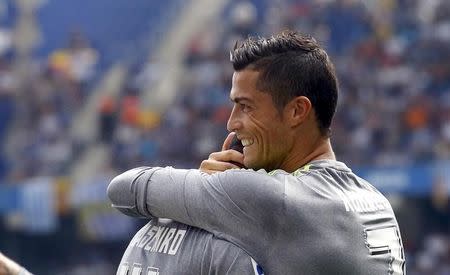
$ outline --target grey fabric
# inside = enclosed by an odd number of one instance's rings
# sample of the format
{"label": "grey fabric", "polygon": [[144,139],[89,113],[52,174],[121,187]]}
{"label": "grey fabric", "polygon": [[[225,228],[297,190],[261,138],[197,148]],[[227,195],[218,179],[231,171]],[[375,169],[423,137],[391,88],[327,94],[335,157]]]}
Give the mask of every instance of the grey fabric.
{"label": "grey fabric", "polygon": [[252,264],[252,259],[242,250],[230,243],[214,236],[210,233],[203,230],[169,220],[165,219],[153,219],[137,232],[128,246],[125,252],[118,268],[117,275],[140,274],[160,275],[167,274],[206,275],[221,274],[238,275],[255,274]]}
{"label": "grey fabric", "polygon": [[[326,160],[312,162],[303,168],[291,174],[279,170],[268,173],[263,170],[257,171],[241,169],[208,175],[195,170],[174,169],[170,167],[148,169],[144,173],[150,177],[141,176],[135,180],[125,177],[119,176],[111,183],[109,190],[113,193],[130,187],[131,182],[135,182],[123,203],[127,205],[137,204],[133,215],[164,217],[206,230],[242,248],[263,267],[266,274],[391,274],[389,270],[393,268],[393,274],[403,274],[404,256],[398,225],[391,207],[387,199],[366,181],[358,177],[341,162]],[[112,199],[115,206],[119,205]]]}
{"label": "grey fabric", "polygon": [[[221,239],[203,230],[167,219],[160,219],[154,218],[138,231],[128,246],[119,265],[117,275],[138,274],[160,275],[167,274],[205,275],[222,274],[236,275],[257,274],[251,259],[246,252],[231,243]],[[108,195],[112,202],[113,206],[125,214],[136,217],[150,217],[145,204],[145,197],[140,196],[136,197],[132,194],[138,194],[137,187],[137,181],[145,183],[156,169],[142,167],[128,171],[112,180],[108,188]],[[126,181],[130,184],[122,184]]]}

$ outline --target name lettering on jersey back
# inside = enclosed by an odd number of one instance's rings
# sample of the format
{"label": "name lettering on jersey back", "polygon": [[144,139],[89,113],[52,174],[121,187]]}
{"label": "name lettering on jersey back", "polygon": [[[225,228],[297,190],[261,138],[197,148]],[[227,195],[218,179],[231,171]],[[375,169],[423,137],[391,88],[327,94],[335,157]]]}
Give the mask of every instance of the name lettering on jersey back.
{"label": "name lettering on jersey back", "polygon": [[149,224],[145,226],[146,230],[141,230],[142,233],[135,236],[131,242],[130,246],[138,247],[150,252],[161,253],[171,255],[176,255],[183,241],[186,234],[187,230],[163,226],[153,225]]}
{"label": "name lettering on jersey back", "polygon": [[379,211],[389,209],[390,205],[386,198],[381,195],[372,192],[366,191],[361,191],[355,192],[338,192],[344,204],[345,208],[347,212],[352,211],[352,212],[363,213]]}

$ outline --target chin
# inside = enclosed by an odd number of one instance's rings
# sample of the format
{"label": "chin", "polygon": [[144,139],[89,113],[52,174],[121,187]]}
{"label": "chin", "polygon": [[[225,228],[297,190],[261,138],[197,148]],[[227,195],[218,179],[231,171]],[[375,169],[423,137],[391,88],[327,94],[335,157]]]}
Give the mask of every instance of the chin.
{"label": "chin", "polygon": [[255,152],[253,152],[246,150],[247,148],[244,149],[244,157],[243,164],[244,164],[246,168],[256,170],[260,168],[260,166],[258,162],[258,159],[257,154],[251,154]]}
{"label": "chin", "polygon": [[244,160],[244,164],[246,168],[256,170],[260,170],[258,169],[264,168],[256,162],[254,162],[250,160],[246,161],[247,160]]}
{"label": "chin", "polygon": [[262,169],[263,169],[268,172],[273,171],[271,170],[279,169],[275,166],[267,163],[263,163],[255,161],[254,162],[250,161],[244,161],[246,168],[255,170],[256,171]]}
{"label": "chin", "polygon": [[245,168],[250,169],[255,169],[254,167],[254,163],[250,160],[249,160],[246,158],[245,157],[243,163],[245,167]]}

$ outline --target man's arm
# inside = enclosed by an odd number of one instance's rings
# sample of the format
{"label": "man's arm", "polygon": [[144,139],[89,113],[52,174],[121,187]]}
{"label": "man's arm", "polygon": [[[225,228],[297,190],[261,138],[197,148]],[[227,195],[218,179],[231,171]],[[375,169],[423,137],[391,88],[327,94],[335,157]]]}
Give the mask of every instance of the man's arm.
{"label": "man's arm", "polygon": [[134,169],[126,172],[113,179],[108,188],[108,195],[116,208],[128,215],[146,217],[163,217],[171,219],[207,230],[234,243],[243,248],[264,247],[268,241],[274,239],[278,221],[283,217],[284,197],[284,182],[261,171],[257,172],[249,170],[230,170],[210,175],[194,170],[175,169],[170,167],[162,168],[147,168]]}
{"label": "man's arm", "polygon": [[124,214],[130,216],[140,218],[152,217],[148,214],[142,214],[137,210],[137,206],[136,199],[132,197],[137,194],[136,187],[137,189],[137,180],[142,182],[148,180],[148,175],[144,175],[146,171],[148,172],[153,168],[149,167],[139,167],[127,171],[114,178],[109,185],[107,190],[108,196],[112,203],[112,206]]}

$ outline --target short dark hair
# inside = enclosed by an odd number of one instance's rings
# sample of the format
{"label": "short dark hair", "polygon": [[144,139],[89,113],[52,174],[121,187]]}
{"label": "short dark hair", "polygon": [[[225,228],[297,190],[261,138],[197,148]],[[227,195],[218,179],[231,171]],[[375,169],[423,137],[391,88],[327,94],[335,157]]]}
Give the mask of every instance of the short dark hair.
{"label": "short dark hair", "polygon": [[257,37],[249,37],[240,44],[236,43],[234,48],[230,53],[231,61],[236,72],[245,69],[249,69],[261,72],[256,86],[258,90],[271,94],[273,102],[280,111],[289,101],[298,96],[305,96],[310,100],[315,111],[319,129],[321,133],[328,136],[330,132],[330,125],[336,109],[338,93],[338,84],[334,66],[325,52],[313,37],[293,31],[285,31],[269,38]]}

